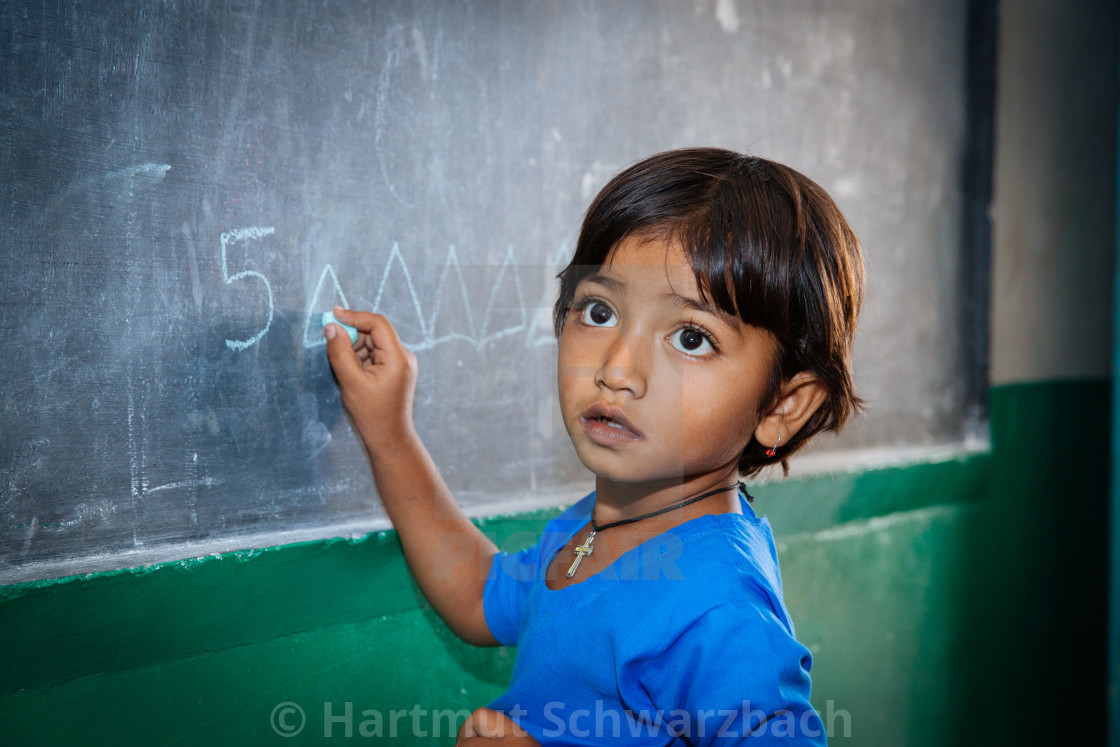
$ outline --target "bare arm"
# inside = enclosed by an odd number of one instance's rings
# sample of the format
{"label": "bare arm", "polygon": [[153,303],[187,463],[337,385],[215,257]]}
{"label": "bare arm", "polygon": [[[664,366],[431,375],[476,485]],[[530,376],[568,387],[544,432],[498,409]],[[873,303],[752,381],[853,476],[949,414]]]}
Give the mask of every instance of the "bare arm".
{"label": "bare arm", "polygon": [[389,518],[398,533],[407,562],[422,592],[445,622],[461,639],[476,645],[498,645],[485,621],[482,600],[488,568],[497,548],[460,510],[415,430],[411,411],[416,378],[416,357],[402,345],[392,325],[383,316],[367,312],[356,312],[335,308],[336,318],[360,330],[358,342],[352,347],[348,335],[333,324],[326,330],[328,355],[340,387],[342,400],[369,453],[375,484]]}

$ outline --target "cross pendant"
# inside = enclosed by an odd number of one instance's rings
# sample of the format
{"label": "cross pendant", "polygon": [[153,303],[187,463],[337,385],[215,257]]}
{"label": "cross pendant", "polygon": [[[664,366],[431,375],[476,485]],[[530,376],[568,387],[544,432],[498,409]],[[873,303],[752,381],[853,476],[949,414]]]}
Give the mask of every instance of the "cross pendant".
{"label": "cross pendant", "polygon": [[566,574],[566,578],[570,579],[575,575],[582,560],[593,553],[592,543],[597,533],[593,530],[586,537],[583,544],[575,547],[573,551],[576,557]]}

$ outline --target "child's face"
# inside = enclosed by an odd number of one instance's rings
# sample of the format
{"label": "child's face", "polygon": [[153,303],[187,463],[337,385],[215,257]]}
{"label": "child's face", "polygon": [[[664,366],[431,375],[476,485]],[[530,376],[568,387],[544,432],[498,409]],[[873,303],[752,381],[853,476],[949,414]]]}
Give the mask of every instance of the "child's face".
{"label": "child's face", "polygon": [[599,270],[579,284],[559,342],[559,396],[564,423],[582,463],[599,477],[621,482],[686,479],[730,473],[760,420],[759,408],[777,348],[770,334],[703,304],[693,271],[679,245],[631,237],[620,242]]}

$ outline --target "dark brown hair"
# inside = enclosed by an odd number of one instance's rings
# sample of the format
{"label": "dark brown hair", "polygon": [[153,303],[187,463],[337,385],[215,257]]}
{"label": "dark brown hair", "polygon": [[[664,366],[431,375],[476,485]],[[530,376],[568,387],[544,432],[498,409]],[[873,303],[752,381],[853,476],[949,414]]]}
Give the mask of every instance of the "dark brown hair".
{"label": "dark brown hair", "polygon": [[572,261],[559,275],[560,291],[554,310],[554,329],[559,338],[579,281],[598,270],[622,239],[634,235],[680,242],[688,257],[705,301],[755,327],[770,331],[779,349],[761,405],[760,414],[772,408],[783,384],[802,370],[813,374],[823,383],[828,397],[795,436],[780,445],[777,456],[770,457],[753,437],[739,459],[739,471],[744,477],[779,461],[788,473],[786,458],[820,431],[838,431],[864,404],[855,392],[850,369],[852,344],[863,295],[863,266],[859,241],[831,197],[818,184],[785,165],[716,148],[692,148],[659,153],[628,168],[609,181],[588,207]]}

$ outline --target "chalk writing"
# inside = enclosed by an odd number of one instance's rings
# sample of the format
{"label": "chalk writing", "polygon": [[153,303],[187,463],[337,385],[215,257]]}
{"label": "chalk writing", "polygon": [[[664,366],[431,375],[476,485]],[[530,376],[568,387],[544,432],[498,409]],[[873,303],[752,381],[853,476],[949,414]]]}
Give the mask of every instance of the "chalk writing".
{"label": "chalk writing", "polygon": [[384,269],[372,309],[375,313],[381,313],[381,304],[395,263],[399,264],[403,279],[417,319],[421,327],[422,341],[403,341],[406,345],[414,350],[427,349],[420,346],[429,339],[429,333],[430,325],[425,323],[422,310],[408,266],[401,253],[398,245],[394,242],[389,258]]}
{"label": "chalk writing", "polygon": [[108,178],[122,177],[125,178],[132,178],[138,176],[145,176],[157,180],[161,180],[172,167],[168,164],[161,164],[150,162],[146,162],[127,167],[108,174]]}
{"label": "chalk writing", "polygon": [[[144,459],[142,448],[142,440],[137,437],[136,410],[134,399],[131,371],[128,382],[128,448],[130,460],[130,507],[133,520],[132,535],[133,545],[138,546],[142,544],[138,535],[139,528],[137,520],[138,512],[143,490],[146,486],[143,476]],[[143,412],[139,415],[143,419]]]}
{"label": "chalk writing", "polygon": [[320,298],[325,283],[329,275],[336,296],[344,308],[349,306],[345,294],[339,284],[336,272],[331,264],[327,264],[323,268],[304,319],[303,345],[306,349],[326,344],[321,325],[313,325],[313,317],[316,310],[321,304]]}
{"label": "chalk writing", "polygon": [[227,254],[228,246],[240,241],[250,239],[260,239],[275,232],[273,227],[246,227],[224,232],[220,235],[221,251],[221,269],[223,281],[228,285],[235,281],[250,277],[256,277],[264,283],[268,296],[268,318],[265,326],[250,338],[243,340],[225,340],[226,346],[233,350],[243,350],[259,342],[262,337],[267,333],[271,325],[274,311],[272,290],[270,282],[262,273],[252,270],[243,270],[230,277],[227,265]]}
{"label": "chalk writing", "polygon": [[[385,313],[381,307],[387,289],[398,283],[402,284],[419,326],[419,339],[401,340],[415,352],[424,351],[452,341],[466,342],[478,350],[495,341],[525,332],[525,344],[528,348],[552,343],[549,303],[542,303],[530,321],[527,312],[522,284],[512,244],[508,248],[491,284],[482,316],[477,325],[471,310],[470,294],[455,247],[449,246],[435,290],[435,301],[430,316],[426,316],[414,283],[411,271],[396,241],[382,272],[372,308],[374,312]],[[220,234],[222,279],[228,285],[251,276],[263,282],[268,298],[268,318],[263,327],[246,340],[224,340],[231,350],[242,351],[258,343],[270,329],[274,313],[273,291],[269,279],[258,271],[246,269],[231,275],[228,266],[228,247],[240,241],[263,238],[276,232],[273,227],[244,227]],[[336,302],[350,307],[333,264],[327,263],[322,270],[307,306],[303,325],[302,346],[309,349],[325,345],[320,325],[316,323],[321,312]],[[460,328],[440,332],[438,323],[445,310],[442,306],[448,290],[461,301],[455,321]],[[500,326],[494,326],[495,318],[503,311],[513,317]],[[552,270],[562,259],[566,247],[561,246],[548,269]]]}
{"label": "chalk writing", "polygon": [[[466,285],[454,246],[449,247],[448,254],[439,279],[435,296],[436,300],[431,319],[427,326],[429,339],[432,347],[443,342],[458,340],[469,342],[477,345],[477,335]],[[469,334],[451,331],[439,337],[434,337],[442,308],[443,295],[451,272],[455,272],[456,280],[455,286],[458,290],[462,309],[462,323],[466,325]]]}
{"label": "chalk writing", "polygon": [[[491,288],[484,314],[481,333],[479,341],[479,346],[510,335],[525,331],[528,325],[525,310],[524,298],[520,281],[517,271],[512,246],[509,246],[503,262],[500,267]],[[513,282],[515,307],[519,320],[516,324],[490,332],[489,326],[502,290],[502,284],[508,273]]]}
{"label": "chalk writing", "polygon": [[[550,323],[541,323],[549,314],[537,312],[531,324],[527,316],[524,294],[512,245],[508,248],[491,285],[482,317],[477,327],[471,311],[470,294],[462,273],[462,267],[454,245],[449,247],[435,290],[435,302],[430,316],[426,316],[406,261],[398,245],[394,242],[389,258],[382,272],[372,309],[376,313],[387,313],[381,307],[387,289],[395,282],[402,282],[420,329],[420,338],[401,341],[415,352],[429,350],[439,345],[456,340],[470,344],[477,350],[498,340],[520,333],[527,333],[526,346],[532,347],[553,343]],[[306,349],[324,345],[325,341],[315,322],[323,304],[321,299],[328,276],[338,297],[346,307],[346,298],[332,265],[326,264],[314,291],[304,321],[303,345]],[[467,331],[449,331],[438,335],[437,324],[443,311],[442,303],[450,283],[451,292],[461,300],[462,318],[456,320]],[[514,319],[500,327],[490,329],[497,314],[501,310],[511,311]],[[502,300],[507,287],[510,298]]]}
{"label": "chalk writing", "polygon": [[[391,87],[391,71],[399,62],[401,54],[400,49],[393,49],[388,52],[385,64],[380,73],[377,94],[377,101],[374,116],[374,147],[383,180],[392,196],[403,205],[407,204],[403,198],[398,194],[396,187],[390,176],[391,170],[385,159],[385,154],[388,149],[382,144],[382,137],[388,125],[389,94]],[[396,46],[403,46],[401,42],[397,39]]]}

